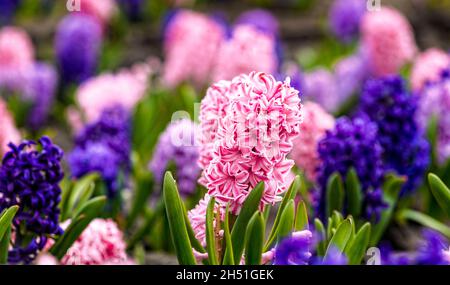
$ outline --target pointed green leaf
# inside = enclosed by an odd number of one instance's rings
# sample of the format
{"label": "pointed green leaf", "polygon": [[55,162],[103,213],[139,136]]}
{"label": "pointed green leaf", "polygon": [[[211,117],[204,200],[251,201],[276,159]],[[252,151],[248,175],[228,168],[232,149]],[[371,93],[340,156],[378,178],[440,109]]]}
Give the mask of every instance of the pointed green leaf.
{"label": "pointed green leaf", "polygon": [[355,217],[359,217],[361,213],[363,196],[362,195],[362,189],[356,172],[354,168],[351,168],[349,172],[347,173],[346,182],[347,199],[348,213]]}
{"label": "pointed green leaf", "polygon": [[170,172],[166,172],[164,179],[163,190],[164,199],[166,211],[170,232],[177,257],[180,265],[195,265],[196,261],[192,251],[192,248],[184,219],[183,218],[185,214],[183,213],[184,209],[182,206],[182,202],[174,179]]}
{"label": "pointed green leaf", "polygon": [[324,256],[326,247],[327,238],[324,225],[323,224],[318,218],[315,218],[314,220],[315,230],[318,235],[318,239],[317,251],[319,256]]}
{"label": "pointed green leaf", "polygon": [[441,233],[450,239],[450,227],[431,217],[427,215],[417,211],[411,210],[402,210],[398,215],[400,219],[408,219],[412,221],[416,222],[424,226],[435,230]]}
{"label": "pointed green leaf", "polygon": [[183,209],[185,223],[188,234],[192,247],[200,253],[206,253],[205,249],[203,247],[195,236],[195,234],[194,230],[193,230],[188,217],[187,212],[183,203],[182,205]]}
{"label": "pointed green leaf", "polygon": [[100,196],[92,199],[88,201],[82,205],[80,207],[75,213],[72,217],[76,217],[80,215],[85,215],[85,216],[94,218],[100,214],[104,208],[106,204],[107,200],[106,196]]}
{"label": "pointed green leaf", "polygon": [[333,173],[329,179],[327,184],[326,195],[326,213],[327,217],[331,216],[334,210],[341,211],[343,210],[344,202],[344,191],[342,179],[338,173]]}
{"label": "pointed green leaf", "polygon": [[83,177],[75,183],[69,197],[67,199],[66,212],[61,214],[64,216],[61,218],[63,221],[70,218],[73,218],[73,216],[76,206],[81,204],[91,197],[88,195],[91,194],[92,196],[93,189],[95,186],[94,182],[100,176],[96,173],[90,174]]}
{"label": "pointed green leaf", "polygon": [[294,200],[290,200],[287,204],[281,216],[279,225],[278,230],[276,233],[277,237],[277,241],[279,241],[285,237],[290,235],[294,227],[295,211],[295,207]]}
{"label": "pointed green leaf", "polygon": [[361,262],[365,254],[370,241],[370,233],[371,227],[370,223],[365,223],[360,229],[355,236],[347,246],[345,250],[345,253],[348,259],[350,265],[357,265],[361,264]]}
{"label": "pointed green leaf", "polygon": [[306,206],[304,202],[305,201],[300,201],[297,206],[296,216],[295,225],[295,230],[298,231],[304,230],[308,230],[309,228],[308,216]]}
{"label": "pointed green leaf", "polygon": [[370,246],[376,246],[384,233],[391,220],[393,212],[397,202],[398,197],[403,185],[406,181],[406,177],[400,176],[390,173],[385,176],[385,181],[383,187],[383,199],[387,206],[382,212],[379,221],[373,225]]}
{"label": "pointed green leaf", "polygon": [[0,240],[1,240],[11,225],[14,218],[19,208],[19,206],[15,205],[3,211],[0,216]]}
{"label": "pointed green leaf", "polygon": [[339,226],[330,241],[325,254],[325,258],[327,258],[327,256],[330,252],[330,249],[334,247],[335,248],[340,252],[342,253],[344,250],[351,236],[352,232],[352,227],[351,223],[349,219],[345,219]]}
{"label": "pointed green leaf", "polygon": [[250,193],[244,203],[232,229],[231,234],[231,238],[233,246],[233,254],[235,262],[240,261],[244,248],[245,231],[249,221],[253,215],[258,209],[260,202],[264,189],[264,183],[260,182]]}
{"label": "pointed green leaf", "polygon": [[286,206],[290,200],[294,199],[297,193],[300,188],[302,182],[300,177],[301,176],[297,175],[290,186],[283,199],[278,209],[272,228],[269,234],[268,238],[264,247],[264,251],[267,251],[272,245],[276,238],[276,233],[277,233],[281,217],[282,214]]}
{"label": "pointed green leaf", "polygon": [[245,257],[246,265],[261,265],[261,259],[263,251],[264,239],[264,230],[265,232],[264,220],[262,214],[258,212],[256,212],[251,219],[247,227],[246,234],[245,242],[246,246],[245,251]]}
{"label": "pointed green leaf", "polygon": [[206,216],[206,240],[208,256],[211,265],[217,265],[219,264],[217,254],[217,252],[215,234],[214,221],[215,215],[214,211],[215,203],[215,198],[211,197],[207,207]]}
{"label": "pointed green leaf", "polygon": [[231,235],[229,228],[229,204],[227,204],[225,215],[224,226],[224,230],[225,248],[230,250],[226,250],[224,256],[223,261],[223,265],[235,265],[235,263],[233,255],[233,248],[232,244]]}
{"label": "pointed green leaf", "polygon": [[429,187],[430,187],[432,193],[440,207],[444,210],[449,217],[450,217],[450,190],[442,181],[439,177],[434,174],[430,173],[428,176]]}
{"label": "pointed green leaf", "polygon": [[6,229],[6,230],[2,238],[0,238],[0,265],[5,264],[7,264],[9,247],[10,246],[11,232],[11,225],[9,225]]}

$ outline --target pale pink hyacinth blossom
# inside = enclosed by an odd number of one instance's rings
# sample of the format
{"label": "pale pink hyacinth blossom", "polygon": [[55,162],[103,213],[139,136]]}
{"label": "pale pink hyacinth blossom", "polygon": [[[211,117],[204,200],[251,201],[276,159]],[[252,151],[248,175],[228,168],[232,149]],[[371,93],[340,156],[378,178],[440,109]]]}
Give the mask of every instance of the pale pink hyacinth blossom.
{"label": "pale pink hyacinth blossom", "polygon": [[21,80],[27,70],[33,66],[35,54],[33,45],[31,39],[25,31],[20,28],[8,26],[0,29],[0,87],[14,88]]}
{"label": "pale pink hyacinth blossom", "polygon": [[184,81],[192,81],[197,87],[202,87],[210,81],[212,69],[220,46],[225,37],[225,31],[223,26],[213,19],[203,14],[187,10],[177,12],[166,28],[164,45],[165,57],[165,62],[163,74],[163,80],[166,85],[170,87],[175,87]]}
{"label": "pale pink hyacinth blossom", "polygon": [[320,162],[318,151],[318,142],[325,136],[326,132],[334,127],[335,121],[334,117],[328,113],[318,104],[311,102],[306,102],[304,105],[304,120],[300,128],[300,135],[295,139],[293,148],[291,153],[291,157],[299,168],[305,172],[306,176],[309,180],[314,182],[316,180],[317,172]]}
{"label": "pale pink hyacinth blossom", "polygon": [[381,10],[365,13],[361,26],[362,42],[371,63],[372,73],[376,76],[382,76],[394,74],[398,72],[402,66],[413,59],[417,51],[417,47],[415,41],[412,27],[406,18],[398,11],[393,8],[387,7],[382,7]]}
{"label": "pale pink hyacinth blossom", "polygon": [[[114,106],[119,105],[130,111],[140,99],[144,96],[148,86],[148,77],[151,71],[145,64],[140,64],[128,69],[124,69],[115,74],[111,73],[106,73],[90,79],[82,84],[76,92],[76,100],[81,110],[85,117],[86,122],[92,122],[98,119],[104,109]],[[68,115],[75,124],[79,120],[73,110]]]}
{"label": "pale pink hyacinth blossom", "polygon": [[435,82],[440,79],[441,73],[444,69],[450,68],[450,55],[442,50],[435,48],[430,48],[419,55],[415,60],[411,73],[411,81],[412,87],[414,91],[419,91],[423,88],[426,83],[431,83]]}
{"label": "pale pink hyacinth blossom", "polygon": [[[292,141],[299,135],[302,118],[302,106],[298,95],[298,91],[291,87],[289,78],[284,82],[277,81],[273,76],[262,72],[253,72],[235,77],[231,82],[228,90],[225,94],[229,101],[222,106],[220,110],[213,110],[211,117],[217,116],[217,131],[213,134],[216,142],[212,148],[212,156],[210,162],[204,169],[200,182],[207,187],[209,195],[214,196],[219,204],[225,205],[230,202],[230,209],[233,214],[238,214],[242,205],[250,191],[262,180],[266,184],[260,206],[262,209],[265,204],[274,204],[282,200],[280,196],[287,188],[292,180],[291,169],[295,162],[286,158],[287,154],[292,150]],[[207,99],[202,105],[211,103]],[[203,120],[200,127],[204,127]]]}
{"label": "pale pink hyacinth blossom", "polygon": [[5,102],[0,99],[0,127],[1,125],[0,132],[0,156],[7,152],[9,150],[8,145],[10,142],[15,143],[20,143],[20,134],[15,125],[14,120],[12,116],[8,110]]}
{"label": "pale pink hyacinth blossom", "polygon": [[80,5],[80,12],[87,14],[93,17],[104,27],[108,24],[114,15],[118,10],[116,1],[112,0],[81,0]]}
{"label": "pale pink hyacinth blossom", "polygon": [[443,255],[445,260],[446,260],[449,265],[450,265],[450,248],[448,249],[443,251]]}
{"label": "pale pink hyacinth blossom", "polygon": [[[212,196],[205,194],[204,198],[200,200],[198,204],[192,209],[188,213],[188,218],[197,239],[202,245],[202,246],[206,246],[206,212],[208,204]],[[214,210],[215,214],[218,210],[222,221],[225,217],[225,209],[216,203]],[[203,259],[208,257],[203,254],[198,252],[194,251],[196,254],[198,259]],[[215,218],[213,224],[215,228],[217,222]],[[223,230],[219,231],[219,235],[223,235]]]}
{"label": "pale pink hyacinth blossom", "polygon": [[257,71],[275,74],[278,67],[278,61],[276,49],[276,39],[273,35],[260,31],[252,25],[242,24],[235,27],[231,39],[224,41],[218,54],[213,77],[214,81],[225,80],[229,80],[243,73],[249,73],[253,71]]}
{"label": "pale pink hyacinth blossom", "polygon": [[116,223],[110,219],[94,219],[70,248],[62,259],[60,264],[67,265],[82,265],[127,264],[131,263],[131,262],[126,253],[126,244],[124,240],[123,234],[119,229]]}
{"label": "pale pink hyacinth blossom", "polygon": [[57,258],[52,255],[48,253],[43,253],[39,255],[38,256],[34,262],[35,265],[59,265]]}

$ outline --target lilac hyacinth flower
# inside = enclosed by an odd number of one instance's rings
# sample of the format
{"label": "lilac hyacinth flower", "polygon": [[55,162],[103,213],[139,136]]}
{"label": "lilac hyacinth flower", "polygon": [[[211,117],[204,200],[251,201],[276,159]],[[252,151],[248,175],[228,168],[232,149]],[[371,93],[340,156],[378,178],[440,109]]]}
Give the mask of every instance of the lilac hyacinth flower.
{"label": "lilac hyacinth flower", "polygon": [[20,145],[9,144],[10,151],[4,155],[0,169],[0,212],[14,205],[18,205],[19,209],[13,221],[13,229],[14,235],[13,244],[8,254],[8,263],[30,263],[44,247],[49,235],[60,235],[63,231],[59,226],[59,211],[58,207],[61,197],[61,190],[59,184],[64,175],[61,164],[61,160],[64,152],[47,137],[42,137],[37,143],[30,141],[23,141]]}
{"label": "lilac hyacinth flower", "polygon": [[172,161],[176,169],[175,175],[179,189],[181,194],[186,196],[194,193],[196,188],[197,180],[201,170],[197,163],[199,156],[199,148],[196,142],[195,138],[197,134],[197,125],[188,119],[184,119],[171,123],[160,137],[154,153],[152,161],[150,162],[149,167],[153,173],[155,180],[158,184],[162,184],[164,173]]}
{"label": "lilac hyacinth flower", "polygon": [[85,80],[94,75],[96,71],[102,42],[102,28],[96,20],[90,16],[76,13],[72,13],[64,18],[59,24],[57,29],[55,41],[55,48],[57,57],[57,61],[61,72],[62,82],[66,83],[80,83]]}
{"label": "lilac hyacinth flower", "polygon": [[22,95],[24,100],[31,102],[32,105],[30,113],[27,120],[30,127],[34,129],[39,129],[46,120],[55,98],[57,83],[58,85],[58,76],[54,67],[44,63],[37,63],[26,72],[24,81]]}
{"label": "lilac hyacinth flower", "polygon": [[235,23],[237,25],[244,24],[251,25],[255,27],[260,31],[274,35],[279,35],[279,24],[277,19],[269,12],[265,10],[261,9],[255,9],[243,13],[239,16]]}
{"label": "lilac hyacinth flower", "polygon": [[130,169],[130,120],[128,112],[119,106],[111,108],[105,109],[98,121],[86,126],[84,130],[77,136],[75,149],[69,155],[68,161],[74,177],[80,177],[88,173],[99,172],[107,187],[107,194],[110,199],[114,198],[124,185],[122,180],[121,174],[127,175]]}
{"label": "lilac hyacinth flower", "polygon": [[385,167],[389,170],[395,170],[398,174],[407,176],[407,181],[402,189],[402,194],[410,193],[417,189],[421,182],[427,168],[430,162],[430,148],[429,144],[425,138],[423,130],[419,127],[415,120],[417,107],[417,98],[411,95],[407,89],[406,84],[400,76],[390,76],[382,78],[369,80],[364,87],[360,102],[360,111],[367,115],[378,126],[378,139],[383,149],[383,155],[385,163]]}
{"label": "lilac hyacinth flower", "polygon": [[13,17],[15,12],[21,3],[21,0],[1,0],[0,3],[0,25],[9,23]]}
{"label": "lilac hyacinth flower", "polygon": [[335,0],[332,5],[330,10],[329,19],[329,24],[332,31],[335,36],[343,42],[349,42],[354,39],[358,36],[360,27],[360,23],[366,11],[366,0]]}
{"label": "lilac hyacinth flower", "polygon": [[334,72],[335,80],[337,87],[337,96],[340,102],[344,102],[348,100],[351,96],[359,93],[364,83],[369,77],[369,71],[367,59],[362,51],[342,59],[334,66]]}
{"label": "lilac hyacinth flower", "polygon": [[423,233],[423,237],[424,239],[417,252],[416,260],[416,264],[421,265],[450,265],[450,261],[447,257],[445,253],[449,248],[449,244],[441,234],[433,230],[426,229]]}
{"label": "lilac hyacinth flower", "polygon": [[306,100],[310,100],[316,102],[329,112],[332,112],[337,110],[341,102],[340,98],[338,97],[338,93],[337,84],[334,75],[330,71],[320,68],[305,74],[304,79],[304,86],[303,90],[304,94]]}
{"label": "lilac hyacinth flower", "polygon": [[276,246],[275,250],[274,265],[308,265],[312,255],[310,251],[310,248],[312,244],[312,233],[307,230],[302,231],[291,234],[293,235],[285,238]]}
{"label": "lilac hyacinth flower", "polygon": [[386,205],[383,199],[381,187],[384,174],[384,167],[382,157],[382,148],[378,140],[378,129],[376,124],[372,122],[365,116],[361,115],[352,119],[346,117],[342,117],[337,120],[334,129],[327,132],[325,138],[320,141],[318,147],[319,156],[321,160],[321,164],[318,171],[318,180],[321,190],[322,195],[319,205],[319,212],[323,214],[325,211],[325,196],[328,179],[333,173],[338,172],[341,176],[345,177],[350,169],[354,168],[360,181],[363,193],[363,211],[367,219],[378,219],[383,209]]}

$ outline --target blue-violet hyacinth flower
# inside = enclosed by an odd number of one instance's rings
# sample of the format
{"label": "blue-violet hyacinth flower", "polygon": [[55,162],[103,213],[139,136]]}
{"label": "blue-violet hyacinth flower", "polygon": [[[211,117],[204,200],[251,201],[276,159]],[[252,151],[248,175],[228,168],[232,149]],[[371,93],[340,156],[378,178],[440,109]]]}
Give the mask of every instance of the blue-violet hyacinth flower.
{"label": "blue-violet hyacinth flower", "polygon": [[441,234],[436,231],[427,229],[423,231],[423,237],[424,239],[417,252],[416,261],[416,265],[450,265],[450,260],[448,252],[449,250],[449,244]]}
{"label": "blue-violet hyacinth flower", "polygon": [[357,174],[361,184],[364,199],[363,208],[366,218],[378,218],[385,205],[382,194],[381,185],[383,181],[384,169],[382,158],[382,148],[378,141],[377,136],[378,130],[376,124],[372,122],[365,116],[359,116],[352,119],[346,117],[342,117],[337,120],[334,129],[327,132],[325,137],[319,143],[318,150],[321,161],[318,172],[318,181],[321,188],[322,196],[319,205],[321,213],[324,213],[326,188],[329,177],[336,172],[345,177],[350,169],[354,168]]}
{"label": "blue-violet hyacinth flower", "polygon": [[329,24],[332,31],[335,36],[343,42],[349,42],[354,39],[358,36],[360,27],[360,23],[366,11],[366,0],[335,0],[332,5],[330,10],[329,17]]}
{"label": "blue-violet hyacinth flower", "polygon": [[187,119],[183,119],[178,121],[171,123],[160,137],[154,153],[153,158],[149,166],[154,175],[155,181],[160,185],[163,181],[163,177],[166,170],[169,166],[170,162],[174,163],[176,179],[181,195],[190,195],[195,191],[198,178],[201,170],[197,163],[199,156],[199,149],[195,139],[198,132],[198,126],[193,122]]}
{"label": "blue-violet hyacinth flower", "polygon": [[114,198],[123,185],[122,174],[126,176],[130,168],[130,120],[128,112],[118,105],[114,107],[104,110],[98,121],[88,125],[85,128],[76,138],[76,145],[73,151],[69,155],[69,163],[73,177],[80,177],[88,173],[96,172],[100,173],[106,184],[109,198]]}
{"label": "blue-violet hyacinth flower", "polygon": [[80,83],[94,75],[96,71],[102,42],[102,28],[96,20],[90,16],[77,13],[72,13],[64,18],[59,24],[57,30],[55,38],[55,47],[57,60],[60,70],[63,83]]}
{"label": "blue-violet hyacinth flower", "polygon": [[430,147],[428,141],[425,139],[423,130],[419,127],[416,121],[417,98],[411,95],[407,89],[406,84],[400,76],[391,76],[387,77],[368,80],[364,86],[362,95],[360,101],[360,111],[367,115],[378,126],[378,139],[384,151],[383,155],[386,169],[397,171],[398,174],[407,176],[407,181],[402,189],[402,194],[409,193],[415,190],[420,184],[427,168],[430,162]]}
{"label": "blue-violet hyacinth flower", "polygon": [[274,265],[308,265],[311,257],[312,256],[310,248],[312,244],[312,233],[307,230],[302,231],[291,234],[293,235],[285,238],[276,246],[275,250]]}
{"label": "blue-violet hyacinth flower", "polygon": [[44,248],[48,236],[62,234],[62,230],[59,225],[59,217],[60,211],[58,207],[61,197],[61,190],[59,184],[64,175],[61,165],[61,160],[64,152],[47,137],[42,137],[37,143],[30,141],[24,141],[18,145],[11,143],[9,145],[10,150],[4,155],[0,169],[0,211],[18,204],[19,209],[13,221],[13,242],[8,254],[8,263],[30,263],[36,256],[38,252]]}
{"label": "blue-violet hyacinth flower", "polygon": [[9,23],[13,17],[17,9],[21,3],[21,0],[1,0],[0,3],[0,25]]}
{"label": "blue-violet hyacinth flower", "polygon": [[128,17],[130,19],[134,21],[137,20],[141,19],[144,7],[146,3],[145,2],[147,1],[143,0],[118,0],[120,5]]}

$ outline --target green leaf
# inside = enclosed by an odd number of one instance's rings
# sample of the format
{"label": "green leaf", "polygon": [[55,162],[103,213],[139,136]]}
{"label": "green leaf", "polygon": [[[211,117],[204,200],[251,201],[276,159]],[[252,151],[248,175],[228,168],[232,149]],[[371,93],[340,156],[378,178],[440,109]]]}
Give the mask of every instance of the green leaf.
{"label": "green leaf", "polygon": [[326,205],[326,213],[327,217],[331,216],[334,210],[341,212],[343,210],[344,202],[344,189],[342,180],[341,176],[337,173],[333,173],[329,179],[327,184],[326,195],[327,202]]}
{"label": "green leaf", "polygon": [[330,241],[325,254],[325,258],[327,258],[327,256],[330,252],[331,248],[335,248],[340,251],[338,252],[343,252],[351,236],[352,232],[352,227],[351,223],[349,219],[345,219],[339,226]]}
{"label": "green leaf", "polygon": [[244,203],[232,229],[231,236],[233,247],[233,254],[235,262],[240,261],[244,248],[245,233],[248,223],[253,215],[258,209],[260,202],[264,189],[264,183],[260,181],[256,186],[250,193]]}
{"label": "green leaf", "polygon": [[424,226],[435,230],[441,233],[450,239],[450,227],[431,217],[427,215],[417,211],[411,210],[403,210],[397,215],[401,219],[407,219],[418,223]]}
{"label": "green leaf", "polygon": [[67,199],[67,203],[65,206],[65,212],[61,214],[62,216],[61,220],[64,221],[67,219],[72,218],[77,206],[80,206],[89,199],[93,192],[95,186],[94,181],[100,177],[97,173],[93,173],[95,174],[90,174],[83,177],[74,184],[72,191],[70,191],[70,195]]}
{"label": "green leaf", "polygon": [[325,251],[327,239],[324,224],[317,218],[314,219],[315,230],[318,235],[318,240],[317,251],[319,256],[323,256],[325,255]]}
{"label": "green leaf", "polygon": [[261,259],[263,251],[264,239],[264,233],[265,229],[264,220],[262,214],[257,211],[250,220],[248,226],[247,226],[245,242],[246,246],[245,250],[245,257],[246,265],[261,265]]}
{"label": "green leaf", "polygon": [[371,239],[370,244],[372,246],[376,246],[384,233],[391,220],[393,212],[397,202],[398,197],[403,185],[406,181],[406,177],[400,176],[390,173],[385,176],[385,181],[383,187],[383,199],[387,206],[382,212],[379,221],[373,226]]}
{"label": "green leaf", "polygon": [[294,200],[290,200],[287,204],[282,214],[280,219],[280,223],[278,229],[276,233],[277,235],[277,241],[279,241],[285,237],[291,234],[292,231],[294,227],[295,211],[295,207]]}
{"label": "green leaf", "polygon": [[224,231],[225,245],[227,250],[225,252],[222,264],[225,265],[235,265],[235,261],[233,255],[233,248],[232,244],[231,235],[229,228],[229,204],[227,204],[225,215],[224,226],[223,225]]}
{"label": "green leaf", "polygon": [[7,264],[8,254],[10,244],[11,234],[11,225],[7,226],[5,233],[1,239],[0,237],[0,265],[3,264]]}
{"label": "green leaf", "polygon": [[0,240],[1,240],[11,225],[14,218],[19,208],[19,206],[15,205],[3,211],[0,216]]}
{"label": "green leaf", "polygon": [[363,196],[362,195],[362,189],[356,172],[354,168],[351,168],[346,177],[347,204],[349,214],[355,217],[359,217],[361,213]]}
{"label": "green leaf", "polygon": [[430,173],[428,176],[429,187],[430,187],[432,193],[440,207],[444,210],[449,217],[450,217],[450,190],[442,181],[439,177],[434,174]]}
{"label": "green leaf", "polygon": [[297,206],[296,216],[295,225],[295,229],[296,231],[307,230],[309,229],[308,216],[306,206],[304,202],[305,201],[300,201]]}
{"label": "green leaf", "polygon": [[167,217],[171,235],[177,257],[180,265],[195,265],[196,261],[192,251],[192,248],[184,219],[184,209],[182,206],[182,202],[174,179],[170,172],[166,172],[164,179],[163,190],[164,199]]}
{"label": "green leaf", "polygon": [[297,193],[300,188],[302,183],[301,179],[299,175],[297,175],[290,186],[283,199],[278,209],[272,228],[269,234],[268,238],[264,247],[264,251],[267,251],[272,245],[276,238],[276,234],[278,230],[278,227],[280,222],[281,216],[286,206],[291,199],[294,199]]}
{"label": "green leaf", "polygon": [[[215,215],[214,211],[215,203],[215,198],[211,197],[207,207],[206,216],[206,240],[208,256],[211,265],[217,265],[219,264],[217,254],[217,252],[215,234],[214,221]],[[216,224],[220,224],[218,220]]]}
{"label": "green leaf", "polygon": [[192,247],[201,253],[206,253],[205,249],[203,247],[195,236],[195,232],[193,230],[188,217],[187,214],[187,212],[184,206],[184,204],[182,204],[184,216],[184,218],[188,234]]}
{"label": "green leaf", "polygon": [[107,200],[106,196],[100,196],[92,199],[85,203],[74,213],[73,217],[75,218],[81,215],[84,215],[88,217],[94,218],[99,215],[105,207]]}
{"label": "green leaf", "polygon": [[146,235],[150,234],[151,230],[153,229],[155,224],[158,219],[158,218],[162,216],[165,210],[164,205],[164,203],[160,201],[156,206],[154,212],[150,211],[151,210],[146,209],[145,214],[144,221],[142,225],[136,232],[129,240],[128,242],[127,249],[131,249],[135,247]]}
{"label": "green leaf", "polygon": [[345,250],[345,253],[348,259],[350,265],[357,265],[361,264],[361,262],[365,254],[370,241],[370,235],[371,227],[370,223],[365,223],[360,229],[357,233],[355,237],[350,241]]}

